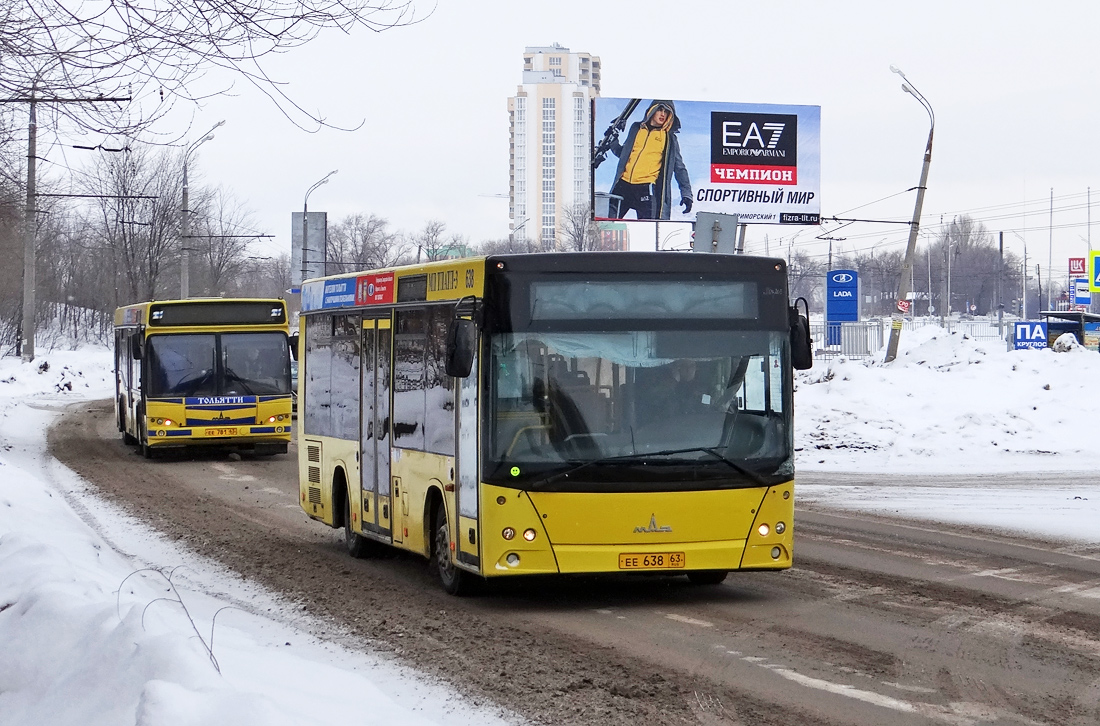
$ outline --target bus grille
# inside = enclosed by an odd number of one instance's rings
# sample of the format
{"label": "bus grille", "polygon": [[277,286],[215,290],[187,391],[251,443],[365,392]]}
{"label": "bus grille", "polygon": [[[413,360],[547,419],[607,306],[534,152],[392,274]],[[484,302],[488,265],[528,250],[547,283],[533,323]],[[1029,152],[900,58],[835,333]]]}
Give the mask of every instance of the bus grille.
{"label": "bus grille", "polygon": [[319,466],[307,466],[307,479],[310,484],[321,484],[321,471]]}
{"label": "bus grille", "polygon": [[320,446],[317,444],[311,444],[307,446],[307,460],[312,463],[320,463],[321,456],[320,451]]}
{"label": "bus grille", "polygon": [[317,505],[321,505],[321,491],[319,487],[310,486],[308,489],[308,498],[310,503]]}

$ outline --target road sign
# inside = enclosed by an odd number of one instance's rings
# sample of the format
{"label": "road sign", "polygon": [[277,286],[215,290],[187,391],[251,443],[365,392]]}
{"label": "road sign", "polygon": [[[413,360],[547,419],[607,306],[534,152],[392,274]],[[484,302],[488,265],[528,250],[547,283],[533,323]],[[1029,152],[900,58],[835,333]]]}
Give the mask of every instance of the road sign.
{"label": "road sign", "polygon": [[1047,323],[1035,321],[1021,321],[1014,323],[1014,333],[1015,349],[1041,349],[1047,347]]}
{"label": "road sign", "polygon": [[903,313],[908,313],[910,306],[910,301],[906,300],[897,300],[897,306],[898,310]]}
{"label": "road sign", "polygon": [[1089,287],[1089,280],[1086,278],[1079,278],[1073,280],[1071,285],[1073,293],[1073,301],[1075,305],[1084,306],[1090,305],[1091,301],[1091,293]]}
{"label": "road sign", "polygon": [[1090,251],[1089,268],[1089,290],[1092,292],[1100,292],[1100,250]]}

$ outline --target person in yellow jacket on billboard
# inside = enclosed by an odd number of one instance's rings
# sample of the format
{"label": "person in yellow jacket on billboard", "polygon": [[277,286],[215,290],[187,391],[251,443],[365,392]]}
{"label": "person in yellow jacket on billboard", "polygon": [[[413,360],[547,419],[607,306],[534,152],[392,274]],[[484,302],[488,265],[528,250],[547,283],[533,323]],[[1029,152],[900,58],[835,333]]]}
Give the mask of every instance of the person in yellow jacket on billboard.
{"label": "person in yellow jacket on billboard", "polygon": [[671,219],[671,178],[675,177],[680,193],[684,215],[691,211],[692,193],[688,173],[680,153],[678,139],[680,124],[673,101],[653,100],[646,112],[645,119],[630,126],[624,143],[620,144],[617,138],[611,143],[611,150],[619,159],[611,195],[621,198],[616,208],[613,204],[609,215],[614,218],[624,218],[627,212],[634,209],[637,219]]}

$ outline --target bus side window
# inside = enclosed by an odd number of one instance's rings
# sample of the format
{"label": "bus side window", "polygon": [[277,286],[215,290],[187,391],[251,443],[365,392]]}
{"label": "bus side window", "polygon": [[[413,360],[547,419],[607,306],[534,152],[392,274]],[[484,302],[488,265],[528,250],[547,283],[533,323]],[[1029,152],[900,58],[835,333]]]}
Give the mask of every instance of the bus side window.
{"label": "bus side window", "polygon": [[425,398],[427,340],[427,309],[399,311],[396,315],[394,336],[393,427],[393,445],[402,448],[423,450],[425,439]]}

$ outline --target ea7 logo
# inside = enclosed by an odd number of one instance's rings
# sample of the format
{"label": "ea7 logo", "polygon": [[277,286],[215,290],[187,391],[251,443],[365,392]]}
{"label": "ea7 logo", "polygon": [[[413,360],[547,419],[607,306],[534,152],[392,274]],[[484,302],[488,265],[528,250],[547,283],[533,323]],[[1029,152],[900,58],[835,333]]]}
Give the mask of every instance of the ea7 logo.
{"label": "ea7 logo", "polygon": [[755,146],[759,148],[776,149],[785,128],[785,123],[764,123],[759,125],[755,122],[748,122],[747,127],[743,121],[727,121],[722,123],[721,130],[722,145],[726,147],[746,147]]}
{"label": "ea7 logo", "polygon": [[797,167],[797,115],[711,111],[711,164],[751,164],[785,167]]}

